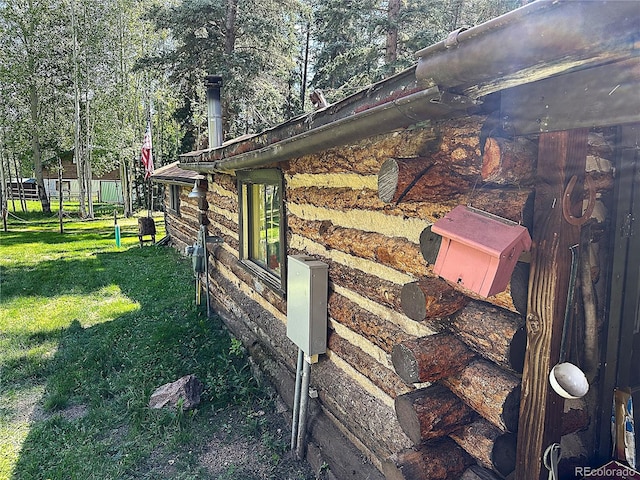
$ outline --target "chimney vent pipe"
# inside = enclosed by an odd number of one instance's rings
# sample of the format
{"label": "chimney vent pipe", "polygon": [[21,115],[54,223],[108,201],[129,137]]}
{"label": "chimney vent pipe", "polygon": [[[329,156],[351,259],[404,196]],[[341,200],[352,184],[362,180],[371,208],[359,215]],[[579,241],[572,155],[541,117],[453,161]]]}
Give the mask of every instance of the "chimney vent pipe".
{"label": "chimney vent pipe", "polygon": [[205,79],[208,119],[208,126],[209,148],[213,148],[221,146],[223,142],[222,113],[221,98],[222,76],[208,75]]}

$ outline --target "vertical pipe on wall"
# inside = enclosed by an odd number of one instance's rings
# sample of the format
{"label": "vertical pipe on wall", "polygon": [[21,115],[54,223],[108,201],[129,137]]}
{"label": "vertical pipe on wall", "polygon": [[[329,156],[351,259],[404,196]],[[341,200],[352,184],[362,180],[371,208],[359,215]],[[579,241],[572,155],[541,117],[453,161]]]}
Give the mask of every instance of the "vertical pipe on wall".
{"label": "vertical pipe on wall", "polygon": [[300,398],[302,379],[302,374],[304,358],[304,354],[303,350],[299,348],[298,353],[296,375],[293,410],[292,421],[291,444],[291,449],[292,451],[296,450],[297,442],[299,420],[300,404]]}
{"label": "vertical pipe on wall", "polygon": [[303,362],[304,366],[303,365],[302,381],[300,397],[300,407],[298,431],[297,440],[296,453],[297,459],[303,459],[306,445],[306,425],[309,395],[309,388],[311,369],[311,364],[306,358]]}
{"label": "vertical pipe on wall", "polygon": [[221,98],[222,76],[208,75],[205,79],[208,119],[208,130],[209,148],[213,148],[221,146],[223,142],[222,113]]}

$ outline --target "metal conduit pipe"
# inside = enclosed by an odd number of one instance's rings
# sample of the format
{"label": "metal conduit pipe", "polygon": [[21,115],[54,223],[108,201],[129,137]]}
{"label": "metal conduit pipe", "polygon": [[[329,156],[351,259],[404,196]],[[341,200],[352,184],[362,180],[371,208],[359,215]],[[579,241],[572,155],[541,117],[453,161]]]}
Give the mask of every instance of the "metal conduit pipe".
{"label": "metal conduit pipe", "polygon": [[299,348],[297,362],[296,375],[292,421],[291,444],[291,451],[296,451],[299,424],[300,406],[300,401],[302,378],[302,374],[304,358],[304,354],[303,350]]}
{"label": "metal conduit pipe", "polygon": [[306,446],[306,432],[307,416],[309,400],[309,387],[311,371],[311,363],[305,359],[303,362],[302,383],[301,387],[299,421],[297,436],[296,455],[298,459],[303,459]]}

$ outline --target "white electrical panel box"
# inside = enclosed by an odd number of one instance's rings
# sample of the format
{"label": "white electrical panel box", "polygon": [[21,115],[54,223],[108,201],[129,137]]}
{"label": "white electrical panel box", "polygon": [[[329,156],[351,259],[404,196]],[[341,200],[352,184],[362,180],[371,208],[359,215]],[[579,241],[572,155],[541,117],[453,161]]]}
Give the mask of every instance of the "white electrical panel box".
{"label": "white electrical panel box", "polygon": [[328,265],[311,257],[302,255],[288,256],[287,273],[287,335],[305,354],[309,356],[325,353],[327,340],[327,310],[328,288]]}

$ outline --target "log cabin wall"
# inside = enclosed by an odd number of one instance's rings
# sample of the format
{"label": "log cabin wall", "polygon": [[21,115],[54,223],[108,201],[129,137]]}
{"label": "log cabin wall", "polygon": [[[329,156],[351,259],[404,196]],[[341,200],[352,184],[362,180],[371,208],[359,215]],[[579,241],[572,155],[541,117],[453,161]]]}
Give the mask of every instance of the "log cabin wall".
{"label": "log cabin wall", "polygon": [[[491,478],[496,473],[505,476],[513,471],[524,345],[522,301],[516,298],[527,285],[526,261],[514,276],[520,284],[487,300],[437,278],[423,246],[426,228],[457,205],[468,204],[527,225],[527,210],[533,191],[537,138],[523,138],[513,141],[487,135],[487,116],[472,116],[399,131],[279,164],[285,176],[288,232],[288,254],[309,254],[328,264],[330,285],[328,352],[313,366],[311,383],[319,395],[312,412],[310,451],[318,445],[338,478],[373,478],[381,472],[388,478]],[[211,247],[211,299],[235,335],[242,339],[263,373],[274,383],[287,403],[291,403],[296,348],[286,336],[286,301],[238,264],[239,238],[237,185],[233,174],[214,174],[209,180],[209,233],[223,237],[224,245]],[[596,298],[603,298],[600,270],[605,263],[598,251],[606,250],[607,204],[613,181],[607,132],[593,131],[589,136],[590,147],[587,168],[596,183],[599,199],[585,239]],[[166,208],[167,231],[179,251],[196,240],[199,208],[182,187],[180,216]],[[361,467],[359,472],[337,464],[340,453],[329,447],[336,433],[355,445],[378,472]],[[414,172],[408,189],[398,180],[394,199],[381,199],[381,184],[388,191],[386,172],[390,159]],[[567,404],[565,434],[586,429],[593,404]],[[412,306],[417,298],[427,304],[417,319]],[[589,432],[577,442],[589,449]],[[597,322],[601,322],[601,305],[597,305]],[[420,295],[402,295],[416,290],[418,284]]]}

